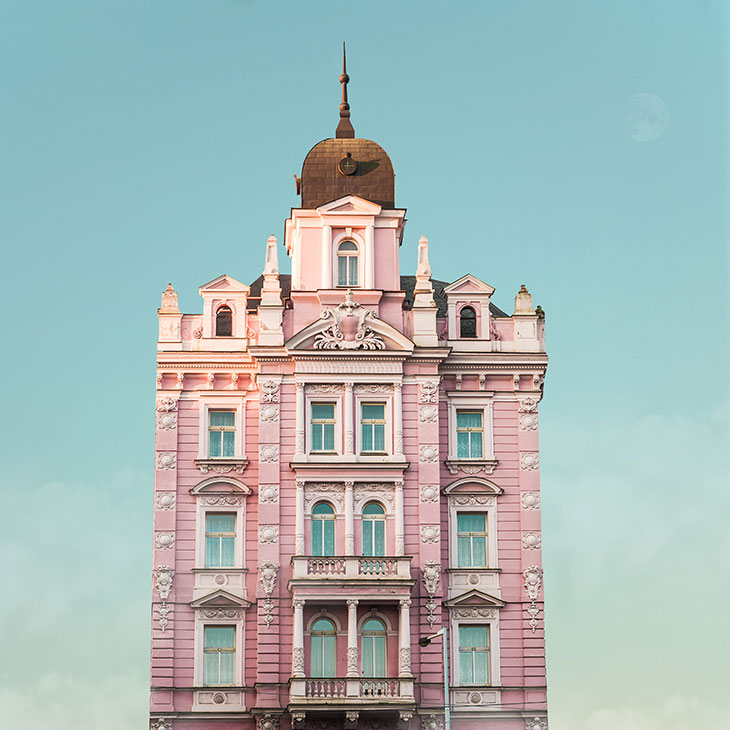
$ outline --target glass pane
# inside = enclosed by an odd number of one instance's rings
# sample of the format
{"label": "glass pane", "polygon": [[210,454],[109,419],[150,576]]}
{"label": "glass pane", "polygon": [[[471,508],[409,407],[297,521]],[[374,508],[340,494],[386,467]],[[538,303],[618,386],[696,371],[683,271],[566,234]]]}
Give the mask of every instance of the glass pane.
{"label": "glass pane", "polygon": [[363,632],[370,631],[375,631],[384,632],[385,630],[384,624],[378,619],[369,619],[364,622],[363,627]]}
{"label": "glass pane", "polygon": [[485,518],[487,517],[482,513],[459,513],[457,516],[457,529],[459,533],[470,532],[475,532],[482,533],[486,532]]}
{"label": "glass pane", "polygon": [[373,676],[380,677],[386,677],[386,640],[384,636],[377,636],[373,638],[374,649],[373,668],[374,672]]}
{"label": "glass pane", "polygon": [[469,458],[469,432],[457,432],[457,458]]}
{"label": "glass pane", "polygon": [[312,451],[323,451],[323,441],[322,437],[323,433],[323,428],[322,424],[312,423]]}
{"label": "glass pane", "polygon": [[474,682],[480,684],[487,684],[489,680],[488,665],[488,652],[484,651],[474,653]]}
{"label": "glass pane", "polygon": [[206,649],[215,648],[228,648],[233,649],[234,645],[235,627],[227,627],[205,627],[204,634],[204,646]]}
{"label": "glass pane", "polygon": [[385,556],[385,524],[384,520],[373,520],[374,536],[374,551],[372,554],[376,556]]}
{"label": "glass pane", "polygon": [[204,653],[204,684],[208,685],[219,684],[219,674],[218,670],[219,662],[219,657],[218,652]]}
{"label": "glass pane", "polygon": [[319,514],[332,515],[334,514],[334,510],[331,505],[325,502],[320,502],[313,508],[312,513],[316,515]]}
{"label": "glass pane", "polygon": [[356,252],[358,250],[356,244],[352,241],[344,241],[339,245],[338,250],[341,251],[352,251]]}
{"label": "glass pane", "polygon": [[353,256],[349,257],[349,269],[350,267],[349,275],[349,285],[356,286],[358,282],[358,258]]}
{"label": "glass pane", "polygon": [[317,619],[312,626],[312,632],[334,631],[335,629],[333,623],[327,619]]}
{"label": "glass pane", "polygon": [[486,567],[487,563],[486,556],[486,539],[483,537],[472,537],[472,565],[479,567]]}
{"label": "glass pane", "polygon": [[362,554],[365,556],[373,556],[373,520],[362,520]]}
{"label": "glass pane", "polygon": [[362,637],[362,675],[366,677],[373,677],[373,637]]}
{"label": "glass pane", "polygon": [[458,551],[458,567],[471,567],[470,537],[458,537],[457,541]]}
{"label": "glass pane", "polygon": [[220,684],[232,685],[234,682],[234,666],[235,654],[232,652],[228,652],[220,655]]}
{"label": "glass pane", "polygon": [[338,286],[345,286],[348,284],[347,277],[347,256],[338,256]]}
{"label": "glass pane", "polygon": [[221,432],[217,431],[211,431],[209,435],[209,455],[212,457],[218,457],[222,455],[221,452],[222,441],[221,436]]}
{"label": "glass pane", "polygon": [[362,405],[362,420],[384,420],[384,416],[385,406],[382,404],[372,404],[368,405]]}
{"label": "glass pane", "polygon": [[334,411],[335,407],[334,404],[312,404],[312,420],[334,420]]}
{"label": "glass pane", "polygon": [[323,521],[320,519],[313,519],[311,522],[311,554],[314,556],[322,556],[322,527]]}
{"label": "glass pane", "polygon": [[328,451],[334,451],[334,424],[325,424],[322,426],[323,430],[323,450]]}
{"label": "glass pane", "polygon": [[468,684],[473,682],[472,652],[459,652],[459,658],[460,680],[461,684]]}
{"label": "glass pane", "polygon": [[234,457],[234,451],[235,431],[226,431],[222,433],[223,441],[222,452],[222,456],[227,457]]}
{"label": "glass pane", "polygon": [[232,537],[221,538],[221,552],[220,567],[233,567],[235,563],[235,539]]}
{"label": "glass pane", "polygon": [[374,435],[374,451],[385,451],[385,430],[384,425],[380,424],[373,425]]}
{"label": "glass pane", "polygon": [[364,507],[363,512],[364,515],[384,515],[384,510],[382,506],[374,502],[370,502]]}
{"label": "glass pane", "polygon": [[481,428],[482,424],[482,413],[478,412],[457,412],[457,428]]}
{"label": "glass pane", "polygon": [[333,677],[336,673],[336,637],[331,635],[323,637],[323,676],[328,677]]}
{"label": "glass pane", "polygon": [[230,427],[235,427],[235,411],[210,411],[209,414],[210,422],[210,426],[215,427],[221,427],[225,426]]}
{"label": "glass pane", "polygon": [[487,633],[488,629],[486,625],[481,626],[459,626],[459,647],[464,648],[487,647]]}
{"label": "glass pane", "polygon": [[335,527],[334,520],[323,521],[324,537],[324,542],[322,555],[331,556],[335,554],[335,542],[334,537]]}
{"label": "glass pane", "polygon": [[310,664],[311,677],[319,677],[323,676],[322,671],[323,671],[322,660],[322,636],[312,636],[310,647],[311,649]]}
{"label": "glass pane", "polygon": [[225,513],[207,513],[206,518],[206,533],[235,533],[235,514]]}
{"label": "glass pane", "polygon": [[365,452],[373,450],[373,430],[372,426],[367,424],[362,424],[362,450]]}
{"label": "glass pane", "polygon": [[220,567],[220,557],[219,538],[215,537],[211,538],[206,538],[206,546],[205,567]]}
{"label": "glass pane", "polygon": [[482,432],[473,432],[469,434],[471,438],[470,442],[471,446],[470,454],[472,458],[482,458],[482,447],[483,439]]}

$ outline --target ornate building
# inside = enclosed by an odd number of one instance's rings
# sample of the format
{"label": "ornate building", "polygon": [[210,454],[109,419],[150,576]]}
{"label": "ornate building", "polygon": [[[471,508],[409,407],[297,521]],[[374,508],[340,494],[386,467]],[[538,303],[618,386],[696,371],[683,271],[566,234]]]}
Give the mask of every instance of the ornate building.
{"label": "ornate building", "polygon": [[[494,288],[469,273],[451,284],[432,279],[426,237],[414,248],[404,239],[405,209],[396,207],[393,165],[377,143],[355,137],[347,101],[347,74],[342,72],[343,96],[336,136],[316,144],[306,157],[296,187],[302,203],[285,223],[284,247],[291,258],[292,275],[279,274],[276,237],[267,240],[263,275],[248,286],[224,274],[200,287],[203,314],[182,314],[172,285],[163,294],[159,317],[157,374],[151,696],[151,727],[160,730],[386,728],[440,730],[448,718],[457,729],[543,730],[547,727],[543,619],[537,410],[545,374],[544,317],[523,285],[510,316],[491,303]],[[445,708],[443,646],[442,626],[447,633],[450,684]],[[402,244],[416,265],[415,276],[399,276]]]}

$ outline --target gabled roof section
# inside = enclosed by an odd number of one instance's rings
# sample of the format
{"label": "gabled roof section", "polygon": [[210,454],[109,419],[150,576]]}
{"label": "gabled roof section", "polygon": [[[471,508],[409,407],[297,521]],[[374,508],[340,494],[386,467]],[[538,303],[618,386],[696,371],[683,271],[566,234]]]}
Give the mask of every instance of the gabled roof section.
{"label": "gabled roof section", "polygon": [[452,294],[482,294],[491,296],[495,290],[494,288],[470,274],[469,273],[447,286],[443,290],[445,295]]}
{"label": "gabled roof section", "polygon": [[475,589],[473,589],[448,601],[444,602],[444,605],[451,608],[460,607],[467,607],[471,606],[482,607],[500,608],[506,605],[504,601],[491,595]]}
{"label": "gabled roof section", "polygon": [[249,601],[235,596],[222,589],[219,589],[210,594],[191,602],[191,607],[196,608],[248,608],[251,604]]}
{"label": "gabled roof section", "polygon": [[249,293],[249,287],[244,284],[225,274],[224,274],[203,285],[198,289],[201,295],[205,292],[214,291],[218,291],[226,293]]}
{"label": "gabled roof section", "polygon": [[339,213],[368,215],[372,216],[377,215],[382,211],[382,206],[354,195],[347,195],[317,207],[317,212],[321,214],[335,214]]}

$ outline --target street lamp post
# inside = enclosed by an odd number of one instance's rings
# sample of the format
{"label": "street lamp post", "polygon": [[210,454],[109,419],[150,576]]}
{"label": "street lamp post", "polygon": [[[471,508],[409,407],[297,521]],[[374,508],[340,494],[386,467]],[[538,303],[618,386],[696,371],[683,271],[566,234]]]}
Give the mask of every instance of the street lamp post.
{"label": "street lamp post", "polygon": [[421,637],[418,642],[420,646],[424,647],[429,645],[434,638],[442,636],[444,680],[444,712],[445,730],[450,730],[450,708],[449,685],[448,658],[448,634],[447,627],[443,626],[439,631],[434,634],[425,637]]}

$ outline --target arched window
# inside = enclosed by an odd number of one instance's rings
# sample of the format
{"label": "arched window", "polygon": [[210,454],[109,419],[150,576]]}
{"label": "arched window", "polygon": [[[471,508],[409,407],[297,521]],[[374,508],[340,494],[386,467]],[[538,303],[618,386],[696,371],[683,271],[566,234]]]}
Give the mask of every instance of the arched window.
{"label": "arched window", "polygon": [[232,311],[230,307],[225,304],[217,309],[216,314],[216,331],[215,329],[216,336],[232,336]]}
{"label": "arched window", "polygon": [[336,630],[332,621],[324,618],[317,618],[312,625],[310,643],[310,677],[333,677],[336,673]]}
{"label": "arched window", "polygon": [[350,240],[346,240],[339,244],[337,251],[337,269],[338,273],[337,286],[357,286],[359,281],[358,278],[358,247],[356,243]]}
{"label": "arched window", "polygon": [[335,515],[333,507],[325,502],[320,502],[314,506],[312,511],[311,526],[311,554],[314,556],[330,556],[334,555],[335,542]]}
{"label": "arched window", "polygon": [[363,556],[385,556],[385,513],[383,507],[379,504],[375,502],[371,502],[364,506],[362,514],[362,552]]}
{"label": "arched window", "polygon": [[460,338],[477,338],[476,317],[476,313],[473,307],[469,306],[464,306],[460,312]]}
{"label": "arched window", "polygon": [[364,622],[361,633],[361,650],[362,660],[361,673],[363,677],[385,677],[387,673],[386,668],[386,631],[385,626],[381,620],[371,617]]}

